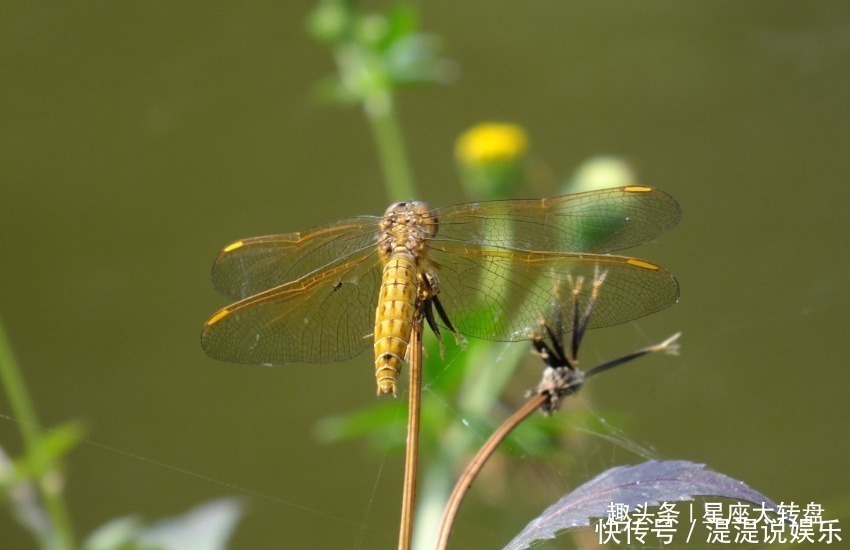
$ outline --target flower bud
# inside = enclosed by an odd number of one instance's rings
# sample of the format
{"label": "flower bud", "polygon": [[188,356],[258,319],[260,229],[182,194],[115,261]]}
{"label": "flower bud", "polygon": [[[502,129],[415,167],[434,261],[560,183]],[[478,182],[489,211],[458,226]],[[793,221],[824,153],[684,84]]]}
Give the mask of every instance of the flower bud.
{"label": "flower bud", "polygon": [[459,168],[462,182],[469,195],[489,199],[506,197],[515,186],[521,181],[523,176],[528,145],[528,139],[525,130],[517,125],[502,123],[482,123],[471,128],[462,134],[456,142],[455,153]]}

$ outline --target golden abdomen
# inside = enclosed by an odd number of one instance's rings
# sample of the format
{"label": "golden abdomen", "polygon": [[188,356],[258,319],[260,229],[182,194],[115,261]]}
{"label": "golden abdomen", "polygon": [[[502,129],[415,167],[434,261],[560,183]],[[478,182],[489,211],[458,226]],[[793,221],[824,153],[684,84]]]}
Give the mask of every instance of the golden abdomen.
{"label": "golden abdomen", "polygon": [[374,330],[375,371],[378,395],[396,394],[396,383],[409,344],[414,316],[417,280],[416,262],[408,250],[392,253],[384,268]]}

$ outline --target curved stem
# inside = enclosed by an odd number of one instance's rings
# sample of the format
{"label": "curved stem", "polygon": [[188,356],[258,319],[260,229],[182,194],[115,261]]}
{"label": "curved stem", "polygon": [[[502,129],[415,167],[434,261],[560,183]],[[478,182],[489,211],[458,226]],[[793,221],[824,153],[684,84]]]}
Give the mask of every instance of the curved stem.
{"label": "curved stem", "polygon": [[443,514],[441,521],[437,540],[436,549],[443,550],[447,548],[450,535],[461,504],[472,484],[477,476],[496,449],[512,430],[539,408],[545,404],[550,397],[546,394],[538,394],[527,402],[502,424],[479,450],[459,479],[450,497]]}

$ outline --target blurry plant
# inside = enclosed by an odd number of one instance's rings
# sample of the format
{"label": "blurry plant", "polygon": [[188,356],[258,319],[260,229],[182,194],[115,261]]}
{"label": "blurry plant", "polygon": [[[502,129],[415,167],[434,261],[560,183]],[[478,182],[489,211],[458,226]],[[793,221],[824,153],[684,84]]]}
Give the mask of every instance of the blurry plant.
{"label": "blurry plant", "polygon": [[394,201],[408,199],[415,195],[413,178],[396,112],[394,94],[398,88],[424,84],[446,82],[452,74],[452,65],[438,56],[439,43],[435,36],[419,32],[418,14],[413,6],[405,2],[396,3],[384,13],[362,13],[355,9],[356,2],[349,0],[322,0],[310,16],[309,29],[313,37],[332,49],[338,69],[336,74],[325,79],[319,86],[320,97],[339,104],[361,105],[373,132],[389,196]]}
{"label": "blurry plant", "polygon": [[61,459],[82,438],[82,430],[78,424],[67,424],[51,432],[46,433],[41,431],[34,407],[3,327],[0,322],[0,378],[24,442],[24,456],[13,462],[3,453],[0,457],[0,489],[10,510],[19,523],[32,534],[41,548],[52,549],[75,548],[74,536],[63,496],[64,480],[61,472]]}
{"label": "blurry plant", "polygon": [[587,160],[578,166],[566,184],[570,192],[575,193],[599,189],[635,185],[640,184],[635,170],[629,163],[619,157],[607,155],[600,155]]}
{"label": "blurry plant", "polygon": [[458,138],[455,148],[455,155],[462,183],[466,194],[471,197],[484,197],[496,199],[509,197],[510,193],[523,179],[528,145],[528,138],[524,129],[518,125],[502,123],[481,123],[469,129]]}
{"label": "blurry plant", "polygon": [[62,461],[67,454],[83,440],[84,430],[80,422],[68,422],[52,429],[41,428],[19,367],[0,321],[0,381],[8,397],[14,419],[21,432],[24,443],[24,454],[13,461],[0,444],[0,495],[12,515],[32,536],[42,550],[72,550],[79,547],[89,550],[217,550],[224,547],[242,512],[240,504],[232,500],[225,499],[202,505],[182,516],[147,525],[139,518],[129,517],[112,520],[92,534],[81,546],[76,541],[63,495],[65,483]]}

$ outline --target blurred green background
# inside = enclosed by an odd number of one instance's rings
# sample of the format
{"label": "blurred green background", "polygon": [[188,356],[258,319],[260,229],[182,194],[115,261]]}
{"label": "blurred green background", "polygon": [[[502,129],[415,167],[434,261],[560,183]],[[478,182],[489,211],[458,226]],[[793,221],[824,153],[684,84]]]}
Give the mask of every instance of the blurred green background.
{"label": "blurred green background", "polygon": [[[180,513],[201,501],[223,495],[243,495],[249,511],[233,538],[233,548],[392,548],[396,542],[402,459],[395,455],[369,455],[360,443],[320,445],[311,433],[317,420],[370,404],[375,394],[370,358],[362,356],[343,364],[266,369],[218,363],[206,357],[198,346],[201,324],[224,303],[209,286],[209,268],[220,247],[240,237],[294,231],[348,215],[382,213],[388,203],[367,125],[359,111],[317,104],[314,84],[333,71],[332,58],[304,32],[312,2],[33,2],[5,3],[0,44],[0,243],[0,311],[45,426],[79,417],[89,426],[88,440],[67,459],[67,495],[77,532],[82,534],[119,515],[139,512],[149,518]],[[850,306],[850,13],[845,2],[491,2],[428,2],[422,6],[423,26],[443,38],[446,55],[457,62],[457,81],[404,94],[400,110],[422,199],[436,206],[463,201],[452,156],[454,139],[482,119],[522,124],[531,136],[532,171],[522,195],[547,196],[588,156],[616,153],[634,165],[644,183],[666,189],[684,205],[683,224],[659,240],[633,252],[673,271],[683,288],[678,306],[621,327],[589,333],[583,365],[684,332],[680,358],[654,357],[593,382],[578,406],[618,420],[624,439],[653,449],[659,457],[692,460],[739,479],[779,501],[823,503],[828,515],[850,521],[847,335]],[[581,443],[588,456],[529,492],[523,478],[535,465],[506,463],[468,502],[456,531],[456,548],[492,548],[505,543],[550,502],[607,467],[643,459],[592,435]],[[22,449],[6,396],[0,398],[0,446],[15,455]],[[31,548],[30,538],[4,512],[0,517],[3,548]]]}

